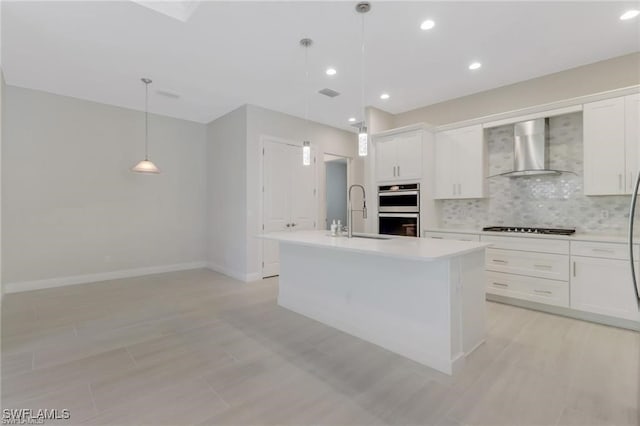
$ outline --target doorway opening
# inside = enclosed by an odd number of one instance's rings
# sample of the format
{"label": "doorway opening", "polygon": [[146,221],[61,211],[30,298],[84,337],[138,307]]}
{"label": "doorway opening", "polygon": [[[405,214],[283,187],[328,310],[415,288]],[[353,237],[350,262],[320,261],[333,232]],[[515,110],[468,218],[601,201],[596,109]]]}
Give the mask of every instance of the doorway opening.
{"label": "doorway opening", "polygon": [[349,182],[349,158],[334,155],[326,154],[324,160],[325,166],[326,210],[325,225],[326,229],[330,229],[331,223],[335,220],[336,224],[339,220],[342,225],[346,225],[347,221],[347,194]]}

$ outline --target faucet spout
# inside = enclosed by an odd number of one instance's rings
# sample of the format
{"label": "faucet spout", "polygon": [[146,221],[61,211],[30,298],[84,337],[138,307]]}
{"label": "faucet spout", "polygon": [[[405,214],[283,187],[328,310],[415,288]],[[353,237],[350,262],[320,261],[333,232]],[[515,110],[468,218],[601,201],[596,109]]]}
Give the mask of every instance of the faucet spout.
{"label": "faucet spout", "polygon": [[354,210],[352,204],[351,192],[354,187],[358,187],[362,190],[363,200],[363,206],[361,211],[364,219],[368,218],[367,217],[366,198],[366,194],[364,186],[358,184],[354,184],[349,187],[348,194],[348,225],[347,236],[352,239],[353,233],[353,212]]}

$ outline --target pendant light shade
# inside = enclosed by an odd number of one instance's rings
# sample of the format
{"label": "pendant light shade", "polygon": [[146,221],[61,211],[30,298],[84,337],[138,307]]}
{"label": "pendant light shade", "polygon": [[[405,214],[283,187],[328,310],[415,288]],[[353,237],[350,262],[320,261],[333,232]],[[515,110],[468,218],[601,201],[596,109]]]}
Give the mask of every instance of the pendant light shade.
{"label": "pendant light shade", "polygon": [[149,160],[148,155],[148,87],[152,80],[147,78],[142,78],[141,80],[145,85],[145,155],[144,159],[131,168],[132,172],[144,174],[159,174],[160,172],[159,168],[155,164]]}
{"label": "pendant light shade", "polygon": [[359,156],[367,156],[368,154],[368,138],[367,127],[363,125],[362,125],[359,130],[358,135],[358,152]]}
{"label": "pendant light shade", "polygon": [[138,163],[131,169],[133,172],[140,173],[158,174],[160,171],[154,163],[148,160],[143,160]]}
{"label": "pendant light shade", "polygon": [[311,163],[311,155],[310,142],[308,141],[304,141],[303,144],[303,152],[302,150],[303,156],[303,165],[308,167]]}
{"label": "pendant light shade", "polygon": [[361,104],[363,116],[362,123],[358,132],[358,152],[359,156],[368,156],[368,130],[366,124],[365,93],[365,14],[370,11],[371,7],[370,3],[366,1],[357,3],[356,7],[356,11],[362,15],[361,52]]}

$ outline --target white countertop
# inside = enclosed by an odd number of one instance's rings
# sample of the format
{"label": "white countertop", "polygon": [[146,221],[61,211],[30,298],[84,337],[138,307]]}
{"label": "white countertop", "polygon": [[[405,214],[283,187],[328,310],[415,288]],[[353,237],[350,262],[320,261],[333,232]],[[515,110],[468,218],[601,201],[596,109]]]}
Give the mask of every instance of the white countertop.
{"label": "white countertop", "polygon": [[388,239],[383,240],[367,238],[358,238],[357,235],[370,235],[368,234],[356,234],[355,238],[339,237],[333,237],[325,230],[277,232],[260,235],[260,238],[288,243],[346,251],[422,261],[435,261],[458,256],[475,251],[484,249],[491,244],[484,243],[448,240],[438,240],[410,237],[400,237],[385,235]]}
{"label": "white countertop", "polygon": [[[608,242],[617,243],[627,243],[628,239],[626,234],[587,233],[576,233],[570,236],[537,234],[526,233],[496,232],[483,231],[480,229],[465,229],[443,228],[429,228],[422,231],[425,232],[431,232],[454,233],[478,235],[486,235],[508,237],[534,238],[559,240],[576,241]],[[634,236],[634,241],[640,241],[640,235]]]}

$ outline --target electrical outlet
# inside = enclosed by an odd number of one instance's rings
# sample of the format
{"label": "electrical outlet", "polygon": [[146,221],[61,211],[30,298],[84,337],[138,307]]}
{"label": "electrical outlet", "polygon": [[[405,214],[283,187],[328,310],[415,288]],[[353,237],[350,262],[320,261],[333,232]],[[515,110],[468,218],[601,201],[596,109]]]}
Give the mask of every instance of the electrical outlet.
{"label": "electrical outlet", "polygon": [[604,209],[600,211],[600,215],[601,219],[608,219],[610,215],[609,216],[609,211],[605,209]]}

